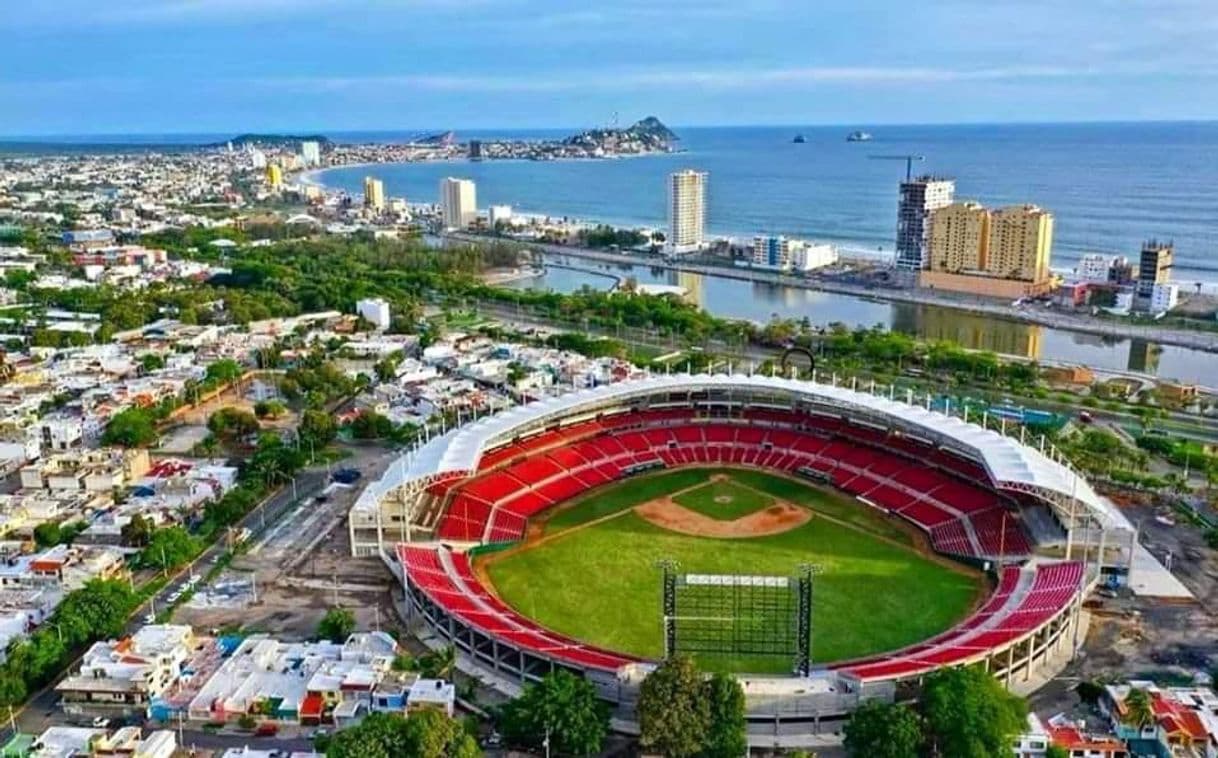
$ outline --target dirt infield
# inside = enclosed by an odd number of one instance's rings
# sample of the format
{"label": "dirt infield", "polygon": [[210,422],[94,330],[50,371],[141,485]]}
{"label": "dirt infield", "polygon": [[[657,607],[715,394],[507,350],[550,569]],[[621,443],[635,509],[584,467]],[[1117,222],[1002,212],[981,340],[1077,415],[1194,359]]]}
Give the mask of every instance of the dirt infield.
{"label": "dirt infield", "polygon": [[809,510],[780,500],[774,505],[732,521],[718,520],[683,507],[668,497],[650,501],[635,507],[634,513],[651,523],[664,529],[692,536],[718,538],[749,538],[782,533],[803,525],[813,517]]}

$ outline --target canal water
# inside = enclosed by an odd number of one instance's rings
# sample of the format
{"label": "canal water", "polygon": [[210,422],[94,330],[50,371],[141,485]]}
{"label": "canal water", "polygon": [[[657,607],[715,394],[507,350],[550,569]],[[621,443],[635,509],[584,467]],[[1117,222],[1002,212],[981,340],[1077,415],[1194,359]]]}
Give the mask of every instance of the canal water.
{"label": "canal water", "polygon": [[928,340],[950,340],[971,348],[1045,361],[1060,361],[1083,364],[1099,369],[1145,373],[1165,378],[1211,386],[1218,384],[1218,355],[1188,348],[1157,345],[1144,340],[1093,335],[975,315],[963,311],[936,306],[881,301],[827,292],[673,271],[641,265],[610,264],[558,255],[547,255],[544,275],[515,281],[505,286],[570,293],[586,286],[598,290],[610,289],[619,281],[631,277],[640,284],[675,285],[685,288],[690,300],[714,315],[764,323],[775,317],[810,320],[815,327],[837,322],[853,327],[881,326]]}

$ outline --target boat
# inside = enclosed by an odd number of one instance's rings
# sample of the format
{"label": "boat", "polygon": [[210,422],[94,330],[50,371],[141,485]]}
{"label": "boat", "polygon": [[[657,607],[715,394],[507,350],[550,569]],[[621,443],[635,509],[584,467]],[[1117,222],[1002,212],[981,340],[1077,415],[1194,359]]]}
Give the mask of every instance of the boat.
{"label": "boat", "polygon": [[793,143],[798,144],[803,144],[806,142],[805,138],[802,134],[798,134],[792,139]]}
{"label": "boat", "polygon": [[871,141],[873,138],[870,133],[863,131],[855,131],[848,134],[846,140],[849,142],[862,142]]}

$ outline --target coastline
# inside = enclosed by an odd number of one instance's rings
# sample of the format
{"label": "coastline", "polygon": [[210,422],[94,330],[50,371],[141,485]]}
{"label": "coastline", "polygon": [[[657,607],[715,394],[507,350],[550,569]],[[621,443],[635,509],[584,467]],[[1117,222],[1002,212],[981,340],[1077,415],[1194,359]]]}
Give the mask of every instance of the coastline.
{"label": "coastline", "polygon": [[[1140,338],[1158,344],[1182,347],[1209,353],[1218,353],[1218,333],[1175,329],[1156,330],[1148,326],[1095,320],[988,302],[968,302],[926,291],[873,289],[836,282],[813,280],[753,269],[710,266],[660,258],[646,259],[626,254],[570,247],[532,244],[543,253],[614,264],[650,266],[675,271],[826,292],[865,299],[940,307],[1017,323],[1029,324],[1116,339]],[[474,244],[487,242],[487,238],[466,234],[449,234],[446,238]]]}
{"label": "coastline", "polygon": [[[651,158],[670,155],[688,155],[686,150],[672,152],[643,153],[595,158],[559,158],[543,161],[533,161],[523,158],[510,158],[473,161],[468,158],[449,158],[414,161],[383,161],[355,163],[315,168],[295,176],[300,183],[334,192],[351,192],[344,188],[324,182],[326,172],[344,169],[443,163],[461,164],[502,162],[519,163],[557,163],[594,162],[635,158]],[[870,263],[891,261],[895,249],[874,244],[877,240],[861,240],[822,235],[804,235],[805,240],[833,245],[845,259]],[[592,226],[603,223],[615,226],[646,229],[664,229],[664,219],[622,218],[602,217],[598,219],[573,217],[569,214],[518,210],[515,215],[534,219],[555,218],[567,218],[576,223]],[[1214,273],[1181,269],[1182,279],[1176,283],[1180,286],[1182,296],[1191,293],[1195,284],[1201,284],[1200,294],[1218,297],[1218,279],[1203,278]],[[736,244],[748,245],[754,236],[767,233],[763,230],[744,231],[707,228],[708,235],[727,239]],[[1067,277],[1075,271],[1072,266],[1050,268],[1054,273]],[[886,244],[896,244],[886,240]],[[868,296],[879,297],[873,293]]]}

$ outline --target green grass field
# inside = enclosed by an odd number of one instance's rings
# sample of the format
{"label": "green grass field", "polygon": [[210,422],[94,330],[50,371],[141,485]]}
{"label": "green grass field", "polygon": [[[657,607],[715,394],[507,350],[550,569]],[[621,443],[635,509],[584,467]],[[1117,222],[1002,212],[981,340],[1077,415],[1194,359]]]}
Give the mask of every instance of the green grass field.
{"label": "green grass field", "polygon": [[[685,572],[793,575],[801,563],[818,563],[824,572],[815,578],[813,636],[814,662],[824,663],[893,649],[924,639],[947,628],[967,614],[984,589],[984,582],[921,556],[905,546],[877,539],[876,535],[909,544],[909,536],[863,506],[845,497],[780,477],[751,471],[683,469],[630,479],[596,491],[555,514],[546,527],[546,543],[491,559],[487,570],[499,595],[510,605],[548,627],[611,649],[657,658],[662,652],[660,559],[674,559]],[[817,517],[802,526],[778,535],[745,539],[716,539],[686,536],[662,529],[627,511],[637,504],[706,482],[714,473],[724,473],[741,484],[848,522],[848,526]],[[738,659],[703,661],[705,666],[755,673],[788,672],[790,661]],[[586,528],[572,528],[616,514]]]}
{"label": "green grass field", "polygon": [[769,507],[774,504],[774,499],[753,489],[731,481],[718,480],[707,483],[674,496],[673,501],[688,509],[718,520],[732,521]]}

